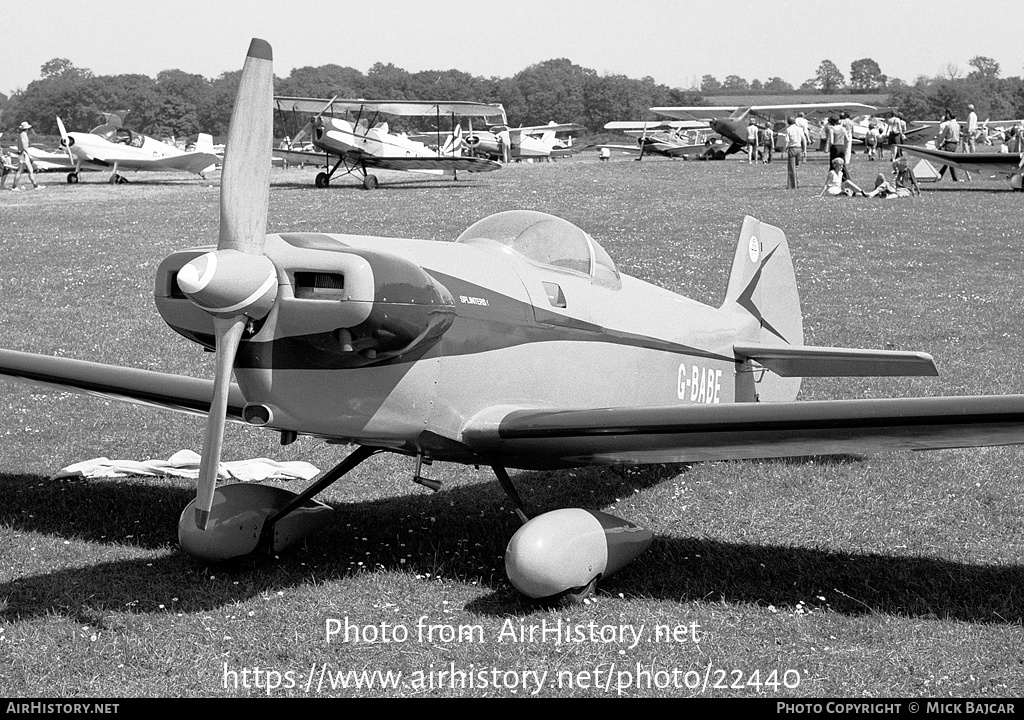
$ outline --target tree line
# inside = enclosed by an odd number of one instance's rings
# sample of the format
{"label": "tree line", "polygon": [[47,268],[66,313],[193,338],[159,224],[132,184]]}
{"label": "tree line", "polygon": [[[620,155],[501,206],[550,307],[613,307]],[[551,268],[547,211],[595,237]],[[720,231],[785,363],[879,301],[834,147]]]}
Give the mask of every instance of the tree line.
{"label": "tree line", "polygon": [[[275,92],[279,95],[404,100],[462,100],[503,104],[513,125],[536,125],[551,121],[579,123],[598,133],[608,121],[653,119],[648,108],[661,105],[706,105],[715,94],[786,94],[833,95],[851,92],[887,92],[890,105],[900,108],[907,119],[937,119],[947,107],[962,116],[967,103],[975,104],[979,118],[1024,118],[1024,82],[1019,77],[1001,78],[999,63],[980,55],[970,60],[967,73],[951,63],[939,77],[918,77],[912,84],[884,75],[876,61],[866,57],[851,63],[849,80],[831,60],[822,60],[815,75],[797,88],[778,77],[752,82],[731,74],[722,82],[706,74],[698,91],[671,88],[648,77],[640,79],[603,74],[561,58],[534,64],[507,78],[475,76],[458,70],[432,70],[412,73],[391,64],[377,63],[366,72],[334,64],[294,69],[288,77],[275,79]],[[154,78],[139,74],[97,76],[63,58],[56,58],[41,66],[41,77],[5,100],[0,96],[0,129],[11,132],[21,121],[29,121],[39,133],[57,134],[55,117],[59,115],[69,129],[86,130],[102,122],[101,113],[130,109],[126,125],[156,137],[193,137],[203,131],[220,137],[226,133],[241,71],[226,72],[213,79],[177,70],[164,70]],[[298,129],[278,117],[278,136]]]}
{"label": "tree line", "polygon": [[963,119],[968,104],[974,104],[979,117],[1003,120],[1024,118],[1024,81],[1019,77],[1001,78],[1001,65],[991,58],[978,55],[968,61],[969,71],[948,63],[939,76],[920,76],[911,83],[884,74],[876,61],[870,58],[857,59],[851,63],[849,80],[835,63],[827,59],[821,62],[815,74],[797,88],[776,76],[763,82],[730,75],[720,82],[714,76],[706,75],[701,79],[700,92],[705,97],[728,94],[763,95],[803,94],[814,95],[840,95],[846,93],[878,93],[888,96],[887,105],[899,109],[908,120],[937,120],[947,108]]}
{"label": "tree line", "polygon": [[[701,104],[700,95],[659,84],[648,76],[639,80],[620,75],[602,75],[564,59],[554,59],[530,66],[510,78],[486,78],[455,70],[410,72],[390,64],[377,63],[366,74],[354,68],[335,65],[295,68],[287,78],[275,78],[276,95],[322,98],[364,98],[370,100],[459,100],[503,104],[510,123],[528,125],[552,122],[576,122],[598,132],[608,121],[645,118],[650,106]],[[101,113],[128,109],[127,127],[158,137],[188,137],[204,131],[216,136],[226,134],[241,71],[226,72],[213,80],[178,70],[161,71],[156,78],[135,74],[96,76],[89,70],[75,67],[68,59],[57,58],[41,66],[41,77],[10,97],[0,108],[0,129],[12,130],[22,121],[29,121],[39,133],[56,134],[56,116],[60,116],[69,129],[86,130],[101,123]],[[293,132],[286,119],[278,118],[277,135]]]}

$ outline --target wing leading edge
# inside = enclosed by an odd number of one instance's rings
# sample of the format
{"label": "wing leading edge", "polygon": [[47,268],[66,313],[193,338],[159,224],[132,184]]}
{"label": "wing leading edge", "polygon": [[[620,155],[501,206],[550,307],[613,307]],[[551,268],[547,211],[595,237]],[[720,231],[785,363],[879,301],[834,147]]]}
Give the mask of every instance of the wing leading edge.
{"label": "wing leading edge", "polygon": [[[0,349],[0,375],[35,384],[48,386],[197,415],[207,415],[213,394],[213,381],[133,368],[113,366],[67,358],[40,355]],[[240,421],[245,401],[238,386],[232,383],[229,393],[227,415],[228,419]]]}
{"label": "wing leading edge", "polygon": [[572,410],[496,408],[472,418],[463,429],[462,441],[478,452],[503,459],[512,467],[541,469],[587,465],[686,462],[935,449],[1024,444],[1024,395],[945,397],[819,401]]}

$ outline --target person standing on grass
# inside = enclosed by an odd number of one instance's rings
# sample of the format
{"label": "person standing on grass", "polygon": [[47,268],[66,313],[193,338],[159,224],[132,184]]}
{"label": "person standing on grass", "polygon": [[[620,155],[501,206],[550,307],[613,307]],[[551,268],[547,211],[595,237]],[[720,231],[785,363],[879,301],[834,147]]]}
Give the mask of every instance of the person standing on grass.
{"label": "person standing on grass", "polygon": [[786,137],[787,173],[787,189],[795,189],[799,187],[797,172],[798,167],[807,150],[807,137],[803,130],[797,125],[794,117],[790,115],[787,119]]}
{"label": "person standing on grass", "polygon": [[968,111],[966,132],[963,138],[963,146],[964,152],[974,153],[976,150],[976,135],[978,132],[978,118],[973,104],[967,104]]}
{"label": "person standing on grass", "polygon": [[[3,150],[2,146],[0,146],[0,190],[6,190],[7,177],[14,168],[7,154]],[[1,138],[4,133],[0,133]]]}
{"label": "person standing on grass", "polygon": [[35,177],[33,164],[28,152],[30,146],[30,142],[28,136],[28,130],[33,127],[27,122],[22,122],[18,129],[20,132],[18,137],[17,146],[19,162],[18,168],[14,176],[12,183],[12,191],[19,191],[18,182],[23,171],[27,171],[30,180],[34,189],[43,189],[46,187],[38,184]]}
{"label": "person standing on grass", "polygon": [[[940,131],[935,143],[936,149],[948,152],[957,152],[960,142],[960,129],[955,114],[948,110],[945,113],[943,122],[940,126]],[[944,165],[939,169],[938,177],[942,178],[948,169],[950,173],[950,178],[955,182],[959,181],[955,167],[950,165]]]}
{"label": "person standing on grass", "polygon": [[748,164],[753,164],[757,158],[758,144],[758,128],[755,119],[751,118],[748,123],[746,139],[747,137]]}

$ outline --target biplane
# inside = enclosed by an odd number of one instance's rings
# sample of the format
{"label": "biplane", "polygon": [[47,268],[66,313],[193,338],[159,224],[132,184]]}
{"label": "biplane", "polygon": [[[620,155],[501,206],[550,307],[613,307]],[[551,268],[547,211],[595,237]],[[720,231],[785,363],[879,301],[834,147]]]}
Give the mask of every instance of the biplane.
{"label": "biplane", "polygon": [[[362,100],[352,100],[275,97],[274,101],[281,114],[314,114],[311,123],[311,139],[314,147],[326,156],[328,169],[316,175],[315,184],[317,188],[327,188],[337,172],[361,175],[363,188],[370,190],[379,186],[378,178],[368,171],[378,169],[455,175],[459,172],[486,172],[500,169],[499,164],[483,158],[463,156],[462,130],[456,119],[465,117],[504,118],[504,110],[500,105],[466,102],[396,101],[371,102]],[[442,118],[452,120],[452,133],[435,149],[404,134],[391,133],[388,121],[381,117],[390,116],[434,118],[440,127]],[[291,161],[297,160],[293,151]]]}
{"label": "biplane", "polygon": [[678,120],[669,122],[653,121],[632,122],[628,121],[613,121],[605,124],[604,130],[618,130],[636,139],[636,145],[602,144],[597,148],[637,154],[641,158],[645,155],[656,155],[673,158],[696,158],[706,153],[710,154],[708,140],[715,136],[707,122]]}
{"label": "biplane", "polygon": [[[557,509],[531,518],[507,470],[721,460],[1024,443],[1024,396],[940,397],[797,402],[802,377],[936,375],[935,363],[923,352],[804,346],[802,316],[788,243],[782,230],[748,217],[742,223],[722,306],[710,307],[622,273],[589,233],[564,220],[538,211],[508,210],[475,222],[454,242],[304,232],[266,233],[273,119],[271,48],[253,39],[241,76],[223,171],[219,238],[216,247],[183,249],[162,261],[155,280],[156,307],[169,327],[217,355],[213,380],[2,350],[0,372],[8,377],[207,417],[197,495],[180,515],[181,549],[205,562],[282,551],[328,520],[332,510],[314,497],[376,453],[399,453],[421,465],[441,461],[490,466],[524,524],[509,542],[505,567],[514,586],[531,598],[576,597],[644,551],[653,538],[651,532],[607,513],[580,509]],[[286,444],[301,435],[356,447],[300,494],[259,484],[217,484],[224,428],[228,420],[277,432]]]}

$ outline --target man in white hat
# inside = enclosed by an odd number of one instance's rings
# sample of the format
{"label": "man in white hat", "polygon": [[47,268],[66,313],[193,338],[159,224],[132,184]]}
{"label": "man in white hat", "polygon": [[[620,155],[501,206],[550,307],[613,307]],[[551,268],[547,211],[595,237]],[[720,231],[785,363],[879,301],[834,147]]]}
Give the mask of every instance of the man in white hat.
{"label": "man in white hat", "polygon": [[978,130],[978,118],[973,104],[967,104],[968,111],[966,132],[963,139],[964,151],[972,153],[976,151],[976,144],[975,137]]}
{"label": "man in white hat", "polygon": [[18,129],[19,133],[17,145],[19,160],[19,165],[12,182],[12,191],[19,191],[18,183],[22,172],[26,170],[34,189],[44,189],[45,186],[39,185],[35,179],[34,168],[31,158],[28,152],[30,145],[27,131],[33,127],[27,122],[22,122]]}

